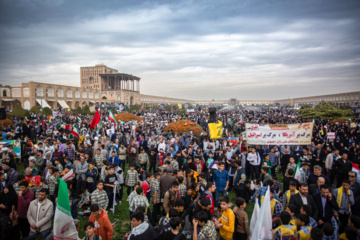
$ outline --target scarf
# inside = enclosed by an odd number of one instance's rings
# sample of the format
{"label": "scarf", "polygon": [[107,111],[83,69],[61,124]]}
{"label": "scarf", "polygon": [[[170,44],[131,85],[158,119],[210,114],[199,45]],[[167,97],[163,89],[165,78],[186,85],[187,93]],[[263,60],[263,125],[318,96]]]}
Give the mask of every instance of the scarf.
{"label": "scarf", "polygon": [[[290,190],[288,190],[286,195],[287,201],[288,203],[290,200],[291,194]],[[295,194],[299,193],[298,192],[297,188],[296,190],[295,188]]]}
{"label": "scarf", "polygon": [[[343,193],[343,187],[341,187],[338,189],[337,198],[336,196],[336,201],[339,207],[341,206],[341,204]],[[350,208],[350,202],[349,204],[349,210]],[[347,190],[350,191],[350,190],[351,189]]]}
{"label": "scarf", "polygon": [[[274,198],[270,201],[271,207],[271,214],[273,217],[274,209],[276,202],[280,202]],[[261,198],[261,204],[262,204],[264,197],[263,195]]]}

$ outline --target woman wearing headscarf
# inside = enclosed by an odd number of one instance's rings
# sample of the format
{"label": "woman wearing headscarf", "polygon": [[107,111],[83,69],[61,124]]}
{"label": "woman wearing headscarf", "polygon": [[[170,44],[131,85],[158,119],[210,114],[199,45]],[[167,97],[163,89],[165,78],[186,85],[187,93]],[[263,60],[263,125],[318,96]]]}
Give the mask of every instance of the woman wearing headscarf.
{"label": "woman wearing headscarf", "polygon": [[17,195],[12,185],[8,184],[7,184],[4,189],[4,190],[0,195],[0,212],[5,213],[7,214],[5,215],[9,215],[12,209],[12,206],[15,206],[15,208],[17,207],[17,203],[18,199]]}

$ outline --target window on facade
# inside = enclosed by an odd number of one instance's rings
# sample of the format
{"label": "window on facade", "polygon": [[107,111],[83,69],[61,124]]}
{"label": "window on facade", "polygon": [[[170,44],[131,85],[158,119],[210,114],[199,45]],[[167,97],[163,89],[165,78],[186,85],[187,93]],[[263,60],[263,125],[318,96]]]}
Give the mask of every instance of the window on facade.
{"label": "window on facade", "polygon": [[6,97],[7,95],[5,88],[3,91],[3,96]]}

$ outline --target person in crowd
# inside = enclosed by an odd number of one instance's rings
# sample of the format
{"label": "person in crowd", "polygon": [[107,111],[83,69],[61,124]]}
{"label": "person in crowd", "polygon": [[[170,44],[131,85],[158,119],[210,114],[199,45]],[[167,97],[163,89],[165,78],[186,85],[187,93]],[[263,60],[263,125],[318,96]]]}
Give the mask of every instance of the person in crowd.
{"label": "person in crowd", "polygon": [[294,205],[299,209],[304,205],[309,205],[311,206],[313,210],[312,217],[315,219],[317,219],[318,215],[318,208],[312,196],[308,194],[308,185],[304,183],[300,184],[299,193],[295,194],[293,194],[290,198],[289,204],[293,204]]}
{"label": "person in crowd", "polygon": [[316,184],[310,184],[309,187],[309,194],[313,196],[317,193],[321,192],[320,191],[320,186],[325,184],[325,179],[322,177],[318,177],[317,182],[316,180]]}
{"label": "person in crowd", "polygon": [[110,221],[108,216],[105,210],[100,208],[98,204],[92,204],[90,208],[91,214],[88,221],[93,223],[96,224],[95,227],[95,234],[100,236],[103,239],[111,240],[113,236],[113,228]]}
{"label": "person in crowd", "polygon": [[[216,240],[217,238],[217,234],[216,230],[215,225],[208,217],[207,213],[203,211],[199,211],[195,216],[195,217],[192,222],[193,228],[193,240]],[[198,226],[202,228],[201,229],[199,233],[198,232]]]}
{"label": "person in crowd", "polygon": [[51,228],[52,224],[51,220],[54,212],[53,207],[53,203],[47,198],[49,194],[49,190],[43,187],[40,191],[38,198],[32,201],[29,206],[27,214],[27,218],[30,225],[30,231],[29,236],[36,236],[41,233],[42,239],[46,239],[46,238],[51,232]]}
{"label": "person in crowd", "polygon": [[307,215],[299,214],[297,217],[297,224],[298,228],[297,237],[299,239],[310,239],[310,235],[312,228],[313,227],[309,226],[309,218]]}
{"label": "person in crowd", "polygon": [[331,217],[332,219],[333,213],[338,218],[338,214],[339,208],[335,198],[331,192],[330,191],[330,187],[326,185],[321,185],[320,188],[320,193],[316,193],[314,196],[314,200],[316,204],[318,211],[318,215],[314,218],[318,220],[318,225],[321,226],[326,222],[331,222]]}
{"label": "person in crowd", "polygon": [[19,185],[18,201],[17,206],[17,211],[19,227],[21,232],[22,238],[24,238],[28,236],[30,232],[30,225],[27,218],[27,214],[31,201],[34,200],[34,194],[28,187],[29,183],[26,181],[22,181]]}
{"label": "person in crowd", "polygon": [[218,164],[218,168],[220,168],[214,172],[213,181],[214,182],[216,187],[215,194],[215,208],[217,208],[220,197],[221,194],[221,196],[225,196],[227,195],[227,191],[229,184],[229,175],[227,171],[225,169],[224,171],[225,165],[222,161]]}
{"label": "person in crowd", "polygon": [[225,196],[220,199],[221,218],[220,216],[219,222],[215,225],[219,228],[220,238],[226,240],[231,240],[233,236],[234,232],[235,222],[235,215],[233,211],[229,208],[229,202],[230,204],[229,197]]}
{"label": "person in crowd", "polygon": [[341,159],[337,160],[334,165],[335,179],[336,177],[337,185],[335,186],[339,187],[342,185],[342,181],[345,179],[348,179],[348,173],[352,170],[352,166],[351,162],[348,158],[348,154],[344,153],[341,155]]}
{"label": "person in crowd", "polygon": [[109,203],[109,199],[107,194],[106,191],[103,190],[104,184],[104,182],[100,181],[97,184],[97,188],[96,190],[92,192],[91,197],[91,202],[92,204],[96,204],[102,209],[106,210],[108,207]]}
{"label": "person in crowd", "polygon": [[315,165],[313,168],[313,173],[312,173],[309,175],[307,184],[309,185],[312,184],[316,184],[318,177],[323,177],[325,180],[325,184],[329,186],[331,186],[331,183],[328,177],[323,174],[322,173],[323,168],[319,165]]}
{"label": "person in crowd", "polygon": [[[341,223],[347,223],[350,216],[351,210],[351,206],[353,206],[355,202],[354,198],[354,194],[352,190],[350,188],[350,182],[347,178],[342,181],[342,186],[333,190],[333,196],[335,196],[336,200],[336,202],[339,208],[338,212],[339,216],[339,219]],[[343,233],[344,231],[344,224],[342,224],[339,229],[339,233]]]}
{"label": "person in crowd", "polygon": [[175,181],[174,181],[171,186],[171,188],[167,191],[165,192],[163,202],[163,208],[166,214],[167,213],[168,213],[170,209],[174,207],[175,205],[176,200],[178,196],[179,184]]}
{"label": "person in crowd", "polygon": [[282,202],[282,205],[283,209],[287,209],[286,208],[289,202],[292,195],[294,194],[298,194],[297,185],[295,181],[291,181],[289,184],[289,191],[288,189],[285,193],[284,191]]}
{"label": "person in crowd", "polygon": [[234,239],[244,240],[248,240],[248,239],[250,235],[249,224],[248,215],[244,210],[246,206],[246,202],[244,198],[240,197],[237,197],[235,203],[236,201],[236,207],[232,208],[235,215],[237,222],[236,220],[235,228],[233,236]]}
{"label": "person in crowd", "polygon": [[86,222],[84,226],[85,234],[87,235],[81,240],[102,240],[101,236],[95,234],[95,224],[92,222]]}
{"label": "person in crowd", "polygon": [[280,217],[281,225],[274,229],[273,232],[273,239],[275,240],[288,239],[292,238],[295,234],[294,230],[292,225],[290,225],[291,216],[290,215],[287,211],[283,211],[282,213],[281,211]]}
{"label": "person in crowd", "polygon": [[261,161],[261,157],[259,153],[257,152],[255,147],[250,151],[252,152],[248,153],[247,160],[249,162],[249,166],[250,176],[251,180],[258,179],[259,177],[259,168]]}
{"label": "person in crowd", "polygon": [[150,240],[154,240],[154,230],[152,226],[144,220],[144,212],[140,210],[136,210],[136,211],[132,213],[130,217],[131,221],[132,230],[128,237],[128,240],[144,240],[142,239]]}
{"label": "person in crowd", "polygon": [[133,190],[135,183],[139,181],[139,178],[138,173],[135,169],[135,165],[131,163],[130,168],[127,172],[125,180],[125,186],[127,186],[127,195],[129,196],[131,191]]}

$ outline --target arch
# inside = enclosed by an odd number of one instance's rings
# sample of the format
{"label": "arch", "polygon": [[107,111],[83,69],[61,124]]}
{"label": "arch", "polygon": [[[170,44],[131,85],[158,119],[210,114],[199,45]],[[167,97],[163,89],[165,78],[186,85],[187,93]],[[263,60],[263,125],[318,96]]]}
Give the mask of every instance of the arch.
{"label": "arch", "polygon": [[80,92],[77,88],[74,93],[75,97],[75,98],[79,99],[80,97]]}
{"label": "arch", "polygon": [[30,101],[28,100],[27,99],[24,103],[24,110],[30,110],[31,108]]}
{"label": "arch", "polygon": [[83,101],[82,106],[85,107],[83,106],[88,105],[89,106],[87,102],[85,101]]}
{"label": "arch", "polygon": [[6,97],[7,95],[7,93],[6,89],[3,89],[3,97]]}
{"label": "arch", "polygon": [[89,78],[89,83],[92,84],[94,83],[94,78],[92,77]]}
{"label": "arch", "polygon": [[130,106],[134,105],[133,104],[134,97],[132,95],[130,98]]}
{"label": "arch", "polygon": [[54,88],[50,86],[46,88],[46,96],[49,97],[53,98],[54,96]]}
{"label": "arch", "polygon": [[87,98],[87,93],[84,89],[82,92],[82,98],[84,98],[82,99]]}
{"label": "arch", "polygon": [[36,97],[43,97],[44,96],[43,93],[43,87],[41,85],[37,85],[35,88],[35,93]]}
{"label": "arch", "polygon": [[80,104],[79,101],[76,101],[75,104],[75,108],[79,107]]}
{"label": "arch", "polygon": [[71,89],[69,87],[66,91],[66,98],[73,98],[73,93]]}
{"label": "arch", "polygon": [[116,99],[117,101],[121,101],[121,93],[117,93],[116,95]]}
{"label": "arch", "polygon": [[56,91],[57,98],[63,98],[64,96],[64,90],[62,88],[58,88]]}
{"label": "arch", "polygon": [[107,98],[108,97],[104,96],[103,95],[102,100],[107,100]]}
{"label": "arch", "polygon": [[95,98],[94,97],[93,91],[90,91],[89,94],[89,98],[91,99]]}

